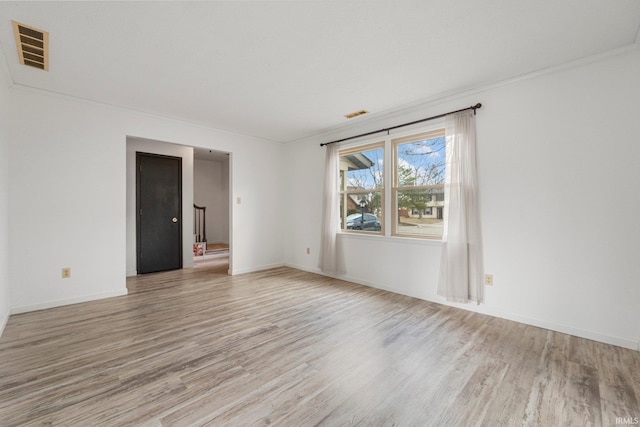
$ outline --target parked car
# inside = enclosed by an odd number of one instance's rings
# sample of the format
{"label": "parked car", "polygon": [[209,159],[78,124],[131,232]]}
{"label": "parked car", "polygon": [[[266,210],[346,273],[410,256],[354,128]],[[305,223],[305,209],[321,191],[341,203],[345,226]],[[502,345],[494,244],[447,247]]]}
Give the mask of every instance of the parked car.
{"label": "parked car", "polygon": [[364,214],[364,219],[362,214],[358,213],[347,216],[346,221],[346,228],[353,230],[376,231],[381,231],[381,223],[375,215],[367,213]]}

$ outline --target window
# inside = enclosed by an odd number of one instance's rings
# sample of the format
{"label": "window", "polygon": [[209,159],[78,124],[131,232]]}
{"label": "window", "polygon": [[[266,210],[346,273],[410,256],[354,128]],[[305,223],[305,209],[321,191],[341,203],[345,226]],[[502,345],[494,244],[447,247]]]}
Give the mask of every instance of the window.
{"label": "window", "polygon": [[[446,160],[446,140],[444,127],[426,132],[420,132],[396,138],[387,137],[384,141],[340,150],[340,218],[342,231],[347,232],[438,239],[442,239],[445,208],[444,188]],[[385,161],[392,166],[385,168]],[[384,184],[391,181],[391,185]]]}
{"label": "window", "polygon": [[382,234],[384,221],[384,142],[340,151],[340,197],[341,229],[351,231],[376,234]]}
{"label": "window", "polygon": [[394,203],[394,234],[404,236],[438,238],[442,238],[443,228],[445,168],[446,162],[446,142],[443,129],[418,134],[392,140],[394,163],[394,172],[392,194],[392,199]]}

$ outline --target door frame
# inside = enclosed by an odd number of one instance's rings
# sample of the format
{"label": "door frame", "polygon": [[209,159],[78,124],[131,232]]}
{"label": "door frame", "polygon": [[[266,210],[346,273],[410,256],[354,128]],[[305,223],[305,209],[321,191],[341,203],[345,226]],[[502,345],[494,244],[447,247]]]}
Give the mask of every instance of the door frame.
{"label": "door frame", "polygon": [[183,193],[182,170],[182,157],[176,156],[145,152],[139,151],[135,151],[136,185],[136,209],[135,213],[136,221],[136,269],[140,275],[142,233],[140,209],[140,174],[141,170],[140,165],[140,161],[141,157],[151,157],[178,160],[178,195],[179,199],[178,208],[178,221],[180,225],[179,230],[179,265],[178,269],[184,268],[183,251],[184,242],[183,223]]}
{"label": "door frame", "polygon": [[[183,159],[182,167],[183,227],[183,268],[194,268],[193,247],[190,236],[193,230],[193,216],[189,214],[193,201],[193,162],[195,149],[204,147],[196,147],[192,144],[182,144],[156,138],[126,134],[125,139],[125,177],[123,185],[126,200],[125,204],[126,228],[124,237],[125,271],[126,277],[137,276],[137,252],[136,201],[136,151],[176,156]],[[237,262],[236,252],[234,242],[234,213],[237,214],[235,203],[236,197],[233,190],[235,181],[233,172],[236,168],[235,153],[231,151],[225,151],[218,147],[206,147],[207,150],[211,149],[229,153],[228,183],[229,187],[229,242],[230,246],[229,255],[229,275],[240,273],[244,270],[233,267]]]}

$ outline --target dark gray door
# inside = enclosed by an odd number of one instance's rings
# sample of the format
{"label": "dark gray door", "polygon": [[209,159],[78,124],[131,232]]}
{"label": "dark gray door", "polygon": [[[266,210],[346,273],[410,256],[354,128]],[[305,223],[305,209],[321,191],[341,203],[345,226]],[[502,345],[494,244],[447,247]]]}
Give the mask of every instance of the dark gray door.
{"label": "dark gray door", "polygon": [[182,268],[182,183],[181,158],[137,152],[136,156],[137,170],[137,272],[141,274]]}

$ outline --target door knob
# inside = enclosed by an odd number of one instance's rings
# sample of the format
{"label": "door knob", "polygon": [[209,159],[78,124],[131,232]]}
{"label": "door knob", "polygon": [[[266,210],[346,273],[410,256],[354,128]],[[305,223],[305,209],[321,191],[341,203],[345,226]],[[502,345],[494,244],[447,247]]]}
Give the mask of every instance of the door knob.
{"label": "door knob", "polygon": [[172,220],[173,223],[175,223],[179,220],[175,217],[173,217]]}

